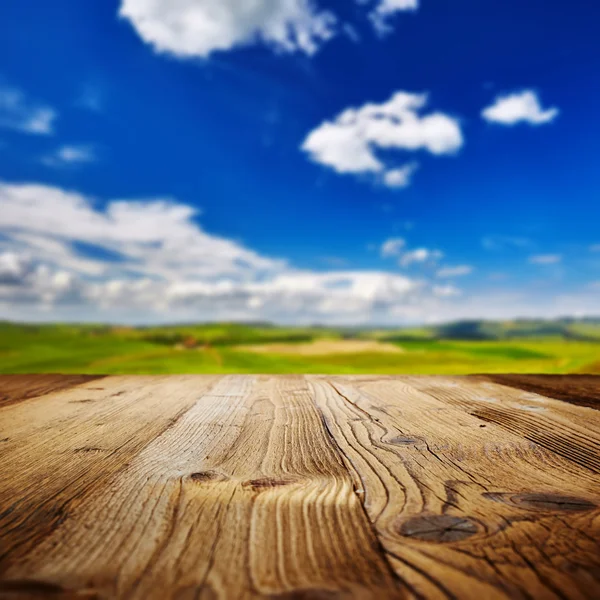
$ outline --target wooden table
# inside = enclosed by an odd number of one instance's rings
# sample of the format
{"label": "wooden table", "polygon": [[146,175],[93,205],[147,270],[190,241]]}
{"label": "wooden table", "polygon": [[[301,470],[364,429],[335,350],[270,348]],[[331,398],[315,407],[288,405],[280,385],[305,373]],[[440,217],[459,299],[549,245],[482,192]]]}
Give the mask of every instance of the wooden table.
{"label": "wooden table", "polygon": [[600,598],[600,377],[489,376],[457,377],[315,376],[7,376],[0,379],[0,598],[280,598],[414,598],[535,599]]}

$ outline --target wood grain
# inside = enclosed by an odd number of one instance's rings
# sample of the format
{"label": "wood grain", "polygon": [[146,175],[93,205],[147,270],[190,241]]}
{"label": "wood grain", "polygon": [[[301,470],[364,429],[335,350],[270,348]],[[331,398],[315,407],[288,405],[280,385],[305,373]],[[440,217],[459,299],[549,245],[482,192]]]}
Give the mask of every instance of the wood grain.
{"label": "wood grain", "polygon": [[537,394],[525,393],[491,383],[479,382],[462,379],[439,378],[435,380],[410,378],[418,387],[447,402],[461,407],[472,415],[488,422],[496,424],[511,432],[516,432],[526,439],[588,469],[593,473],[600,474],[600,421],[593,410],[571,406],[562,402],[557,402]]}
{"label": "wood grain", "polygon": [[86,375],[0,375],[0,408],[24,400],[62,390],[84,383],[95,380],[100,379],[102,376]]}
{"label": "wood grain", "polygon": [[588,375],[537,375],[505,374],[497,375],[488,375],[478,376],[474,378],[500,384],[543,395],[577,405],[600,410],[600,387],[598,383],[598,376]]}
{"label": "wood grain", "polygon": [[600,591],[600,534],[598,505],[600,490],[599,479],[585,469],[493,423],[486,422],[469,413],[469,403],[462,394],[463,383],[433,378],[409,378],[361,381],[350,378],[315,378],[313,382],[317,403],[334,438],[343,451],[358,488],[363,492],[366,510],[397,573],[413,586],[414,594],[429,598],[592,598]]}
{"label": "wood grain", "polygon": [[577,599],[600,597],[600,412],[556,399],[542,380],[533,392],[483,378],[422,377],[236,376],[115,376],[97,380],[55,379],[53,384],[22,380],[22,388],[0,377],[0,397],[31,397],[0,407],[0,598],[282,598],[469,598]]}
{"label": "wood grain", "polygon": [[[75,453],[75,446],[89,449],[76,455],[98,457],[115,448],[121,468],[110,471],[103,462],[86,464],[86,488],[49,528],[38,522],[40,512],[30,505],[37,528],[24,555],[12,543],[3,577],[12,582],[40,581],[67,590],[97,594],[102,597],[153,598],[176,597],[237,597],[336,594],[375,598],[402,597],[402,586],[378,549],[378,543],[335,447],[331,444],[303,379],[231,377],[220,380],[211,391],[196,400],[203,380],[173,378],[167,403],[166,389],[125,378],[119,386],[132,385],[139,402],[129,404],[142,419],[149,411],[139,400],[159,396],[171,412],[180,410],[178,405],[170,408],[174,398],[195,396],[175,422],[150,436],[151,442],[123,458],[121,439],[114,439],[112,431],[104,431],[104,440],[89,439],[98,418],[106,422],[107,414],[85,416],[88,424],[70,428],[72,435],[87,438],[60,442]],[[73,551],[85,543],[86,553]],[[20,534],[22,526],[12,529]]]}
{"label": "wood grain", "polygon": [[190,378],[141,377],[137,378],[112,377],[104,380],[102,388],[93,382],[9,407],[0,410],[0,437],[3,441],[0,465],[0,527],[2,534],[0,548],[0,572],[38,545],[40,541],[63,523],[74,507],[85,497],[96,494],[128,461],[172,426],[215,378],[189,384]]}

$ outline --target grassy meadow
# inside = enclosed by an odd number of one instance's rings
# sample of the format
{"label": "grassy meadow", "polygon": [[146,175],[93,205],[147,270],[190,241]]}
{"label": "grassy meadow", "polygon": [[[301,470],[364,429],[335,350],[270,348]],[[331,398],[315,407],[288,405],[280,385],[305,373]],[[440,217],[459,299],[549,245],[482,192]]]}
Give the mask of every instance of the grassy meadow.
{"label": "grassy meadow", "polygon": [[506,323],[472,321],[419,329],[378,330],[311,328],[285,328],[268,325],[218,324],[153,327],[121,327],[97,325],[35,325],[0,323],[0,373],[78,373],[101,374],[226,373],[355,373],[454,374],[511,372],[516,373],[600,373],[600,320],[522,321]]}

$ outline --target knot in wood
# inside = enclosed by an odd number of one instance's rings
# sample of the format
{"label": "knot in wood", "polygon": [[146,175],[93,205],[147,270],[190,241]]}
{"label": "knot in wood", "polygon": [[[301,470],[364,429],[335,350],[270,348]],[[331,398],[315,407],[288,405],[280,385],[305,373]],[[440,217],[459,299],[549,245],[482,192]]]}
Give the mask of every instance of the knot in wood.
{"label": "knot in wood", "polygon": [[410,519],[402,523],[399,529],[399,533],[404,536],[424,541],[445,543],[459,541],[475,535],[478,531],[478,527],[470,518],[447,515],[428,515]]}
{"label": "knot in wood", "polygon": [[577,512],[591,510],[596,508],[595,504],[585,499],[554,493],[522,493],[520,494],[483,494],[493,500],[507,501],[519,507],[536,510],[552,511]]}
{"label": "knot in wood", "polygon": [[198,483],[207,483],[214,482],[223,481],[227,479],[227,477],[220,473],[216,471],[208,470],[209,471],[196,472],[191,474],[190,477],[191,480]]}

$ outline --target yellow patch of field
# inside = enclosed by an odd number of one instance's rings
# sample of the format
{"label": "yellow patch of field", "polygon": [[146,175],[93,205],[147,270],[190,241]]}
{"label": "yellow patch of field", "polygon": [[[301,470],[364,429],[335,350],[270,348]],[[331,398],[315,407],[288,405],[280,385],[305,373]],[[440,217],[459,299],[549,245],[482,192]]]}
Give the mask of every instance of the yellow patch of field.
{"label": "yellow patch of field", "polygon": [[380,353],[404,353],[403,349],[397,345],[369,340],[349,340],[327,339],[321,339],[306,343],[278,343],[254,345],[235,346],[235,350],[259,353],[310,356],[337,354]]}

